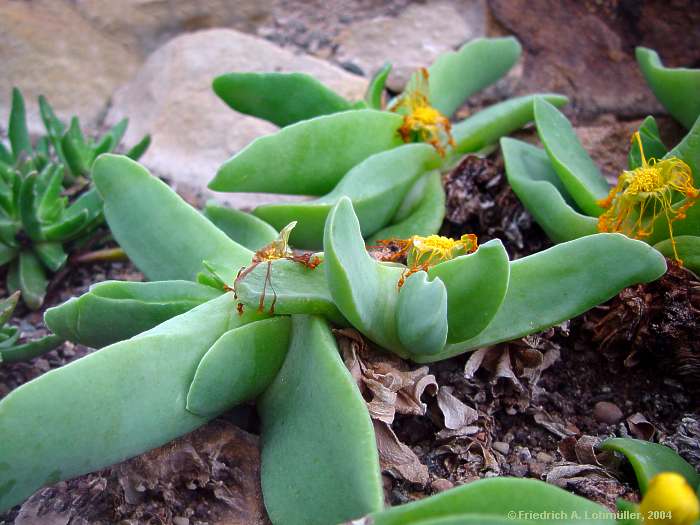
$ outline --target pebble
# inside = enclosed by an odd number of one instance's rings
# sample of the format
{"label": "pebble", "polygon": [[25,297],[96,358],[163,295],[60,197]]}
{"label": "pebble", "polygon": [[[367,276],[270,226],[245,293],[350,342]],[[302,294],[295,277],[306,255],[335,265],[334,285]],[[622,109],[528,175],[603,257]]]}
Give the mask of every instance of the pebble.
{"label": "pebble", "polygon": [[510,449],[510,445],[507,443],[500,441],[496,441],[492,443],[492,448],[498,452],[504,455],[508,454]]}
{"label": "pebble", "polygon": [[623,414],[620,408],[615,403],[604,401],[600,401],[595,404],[593,411],[593,415],[596,420],[603,423],[611,424],[615,424],[623,418]]}
{"label": "pebble", "polygon": [[442,478],[438,478],[431,482],[431,487],[435,493],[442,492],[450,489],[454,487],[454,484],[450,481],[446,479]]}

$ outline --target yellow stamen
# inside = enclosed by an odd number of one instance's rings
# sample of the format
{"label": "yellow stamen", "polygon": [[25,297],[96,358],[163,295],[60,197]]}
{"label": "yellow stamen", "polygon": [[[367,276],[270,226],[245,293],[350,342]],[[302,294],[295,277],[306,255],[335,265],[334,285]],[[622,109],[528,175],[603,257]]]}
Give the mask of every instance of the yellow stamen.
{"label": "yellow stamen", "polygon": [[[633,238],[641,239],[652,235],[655,221],[660,216],[664,217],[668,225],[670,238],[676,261],[682,264],[677,252],[672,223],[685,218],[687,209],[695,204],[700,195],[700,191],[694,187],[691,169],[686,163],[675,157],[659,160],[653,158],[646,160],[639,131],[634,133],[633,138],[638,143],[642,163],[640,167],[630,171],[626,170],[621,173],[616,186],[612,188],[607,197],[597,203],[605,210],[600,216],[598,222],[598,230],[602,232],[621,232]],[[683,197],[683,201],[679,206],[673,204]]]}
{"label": "yellow stamen", "polygon": [[475,252],[478,247],[477,237],[473,234],[464,234],[457,240],[437,235],[421,236],[415,235],[407,239],[391,239],[378,241],[380,245],[396,245],[398,249],[389,260],[398,260],[405,257],[408,268],[404,273],[399,281],[400,288],[408,276],[421,270],[425,271],[438,264],[452,259],[459,256]]}
{"label": "yellow stamen", "polygon": [[700,518],[700,503],[695,492],[682,475],[671,472],[664,472],[653,477],[649,484],[647,491],[641,502],[639,509],[645,525],[690,525]]}
{"label": "yellow stamen", "polygon": [[450,120],[429,104],[429,74],[426,68],[421,68],[412,78],[405,92],[389,110],[405,115],[404,120],[399,132],[404,142],[422,141],[431,144],[441,156],[445,156],[445,148],[449,145],[455,145],[451,132]]}

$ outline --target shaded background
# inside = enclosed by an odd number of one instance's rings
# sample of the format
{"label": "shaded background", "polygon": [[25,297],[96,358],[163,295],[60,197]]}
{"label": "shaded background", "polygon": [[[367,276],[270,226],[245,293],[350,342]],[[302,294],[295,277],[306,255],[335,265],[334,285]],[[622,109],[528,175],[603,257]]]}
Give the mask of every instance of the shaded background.
{"label": "shaded background", "polygon": [[618,0],[580,1],[518,0],[392,1],[211,0],[1,0],[0,5],[0,125],[5,129],[12,86],[20,87],[28,100],[32,131],[41,129],[35,98],[44,93],[63,118],[77,113],[88,127],[100,128],[127,116],[132,120],[125,142],[130,146],[145,133],[153,134],[153,145],[142,162],[180,187],[203,188],[223,161],[257,136],[273,131],[271,124],[233,113],[209,89],[213,76],[235,70],[307,71],[350,98],[361,98],[369,76],[388,59],[395,67],[388,86],[398,91],[415,68],[428,64],[440,53],[480,36],[516,35],[524,46],[523,58],[504,80],[469,102],[473,108],[510,96],[538,91],[554,91],[568,95],[572,102],[566,110],[581,126],[584,143],[594,150],[611,132],[609,124],[663,111],[645,84],[633,58],[636,44],[656,48],[668,66],[700,66],[700,0],[654,1]]}

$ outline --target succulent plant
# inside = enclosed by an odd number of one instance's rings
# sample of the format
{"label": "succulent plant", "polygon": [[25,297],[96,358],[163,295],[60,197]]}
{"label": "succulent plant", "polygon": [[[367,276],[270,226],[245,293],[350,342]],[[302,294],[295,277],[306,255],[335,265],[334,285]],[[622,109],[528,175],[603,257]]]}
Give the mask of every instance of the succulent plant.
{"label": "succulent plant", "polygon": [[[24,100],[19,90],[14,88],[8,127],[9,149],[0,143],[0,266],[8,265],[6,287],[10,293],[21,289],[23,302],[32,309],[37,309],[42,305],[48,284],[47,271],[56,272],[66,264],[68,244],[89,234],[103,221],[101,200],[95,189],[82,187],[82,194],[70,201],[63,191],[66,182],[89,174],[93,161],[100,153],[114,150],[126,128],[126,120],[121,122],[95,143],[85,139],[77,119],[73,119],[68,129],[55,115],[50,105],[41,96],[39,102],[47,133],[37,141],[36,147],[32,146],[27,126]],[[137,148],[142,152],[148,142],[148,138]]]}
{"label": "succulent plant", "polygon": [[439,182],[439,171],[447,169],[462,155],[489,147],[500,137],[518,129],[532,120],[533,99],[539,95],[559,106],[568,100],[560,95],[548,94],[519,97],[496,104],[454,124],[448,121],[468,97],[496,81],[510,69],[519,58],[521,47],[514,38],[474,39],[457,51],[443,54],[428,68],[415,73],[404,92],[385,106],[381,99],[390,66],[385,66],[370,83],[365,100],[352,102],[335,93],[310,76],[298,73],[231,73],[215,78],[213,85],[215,91],[232,109],[268,120],[284,128],[275,133],[258,139],[223,164],[209,187],[215,191],[238,192],[265,192],[308,195],[318,197],[310,201],[261,205],[252,212],[278,230],[293,221],[298,221],[289,241],[298,248],[321,249],[325,221],[330,209],[343,196],[350,198],[360,221],[363,236],[371,242],[384,238],[436,234],[444,216],[444,193]]}
{"label": "succulent plant", "polygon": [[700,206],[696,206],[700,193],[697,187],[697,175],[700,171],[700,120],[696,121],[685,138],[670,151],[662,143],[654,117],[648,117],[633,137],[627,169],[622,171],[617,184],[611,188],[577,138],[569,121],[552,104],[540,99],[535,102],[535,119],[544,150],[510,138],[503,138],[501,142],[508,180],[514,191],[552,241],[561,242],[600,232],[620,232],[633,238],[641,239],[695,272],[700,272]]}
{"label": "succulent plant", "polygon": [[497,240],[475,249],[473,238],[455,241],[442,251],[449,260],[433,259],[424,249],[441,245],[436,239],[410,240],[408,266],[393,262],[382,263],[369,259],[351,201],[343,196],[329,211],[324,231],[324,254],[298,254],[289,249],[289,226],[276,239],[254,252],[237,243],[136,163],[123,156],[103,155],[95,163],[93,179],[104,201],[104,213],[115,238],[152,283],[100,283],[83,296],[46,311],[45,322],[59,336],[105,348],[21,386],[0,402],[0,510],[16,504],[42,485],[101,468],[170,441],[244,401],[255,399],[262,424],[262,484],[265,504],[273,523],[333,524],[382,510],[383,495],[373,428],[361,394],[341,359],[330,327],[352,325],[377,344],[416,361],[433,361],[545,328],[584,311],[617,293],[624,286],[657,278],[665,271],[665,259],[649,246],[618,234],[600,234],[567,243],[511,263]]}
{"label": "succulent plant", "polygon": [[30,341],[21,341],[21,333],[18,327],[7,325],[18,303],[21,293],[17,291],[9,297],[0,302],[0,363],[7,362],[13,362],[30,359],[38,356],[55,348],[65,340],[52,334]]}
{"label": "succulent plant", "polygon": [[649,86],[657,98],[671,115],[689,130],[700,116],[700,77],[700,69],[680,68],[668,68],[663,66],[658,54],[653,50],[639,46],[636,50],[636,57],[640,68]]}

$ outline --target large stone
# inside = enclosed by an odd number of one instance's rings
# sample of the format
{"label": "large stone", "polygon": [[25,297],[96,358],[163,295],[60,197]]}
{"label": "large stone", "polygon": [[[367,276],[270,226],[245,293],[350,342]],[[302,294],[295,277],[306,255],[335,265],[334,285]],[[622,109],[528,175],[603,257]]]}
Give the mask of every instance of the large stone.
{"label": "large stone", "polygon": [[[212,79],[221,74],[234,71],[296,71],[309,73],[331,88],[350,99],[362,98],[367,81],[316,58],[292,53],[261,39],[227,29],[211,29],[183,35],[172,40],[153,53],[132,81],[117,91],[106,121],[111,124],[126,116],[131,119],[125,142],[131,145],[145,133],[152,133],[152,145],[141,161],[158,174],[172,179],[176,186],[183,185],[204,189],[224,161],[256,137],[275,131],[276,127],[264,121],[237,113],[224,104],[211,89]],[[238,201],[240,206],[252,201]]]}
{"label": "large stone", "polygon": [[484,35],[486,24],[484,3],[480,0],[468,0],[458,7],[452,4],[444,3],[412,4],[396,18],[382,17],[356,22],[341,32],[337,39],[338,48],[335,57],[338,62],[359,68],[365,75],[370,76],[386,62],[391,62],[394,67],[386,85],[396,91],[400,91],[415,70],[431,64],[439,54],[454,49],[466,41]]}
{"label": "large stone", "polygon": [[516,95],[546,90],[560,92],[570,97],[575,116],[580,119],[589,120],[603,113],[612,113],[625,118],[634,118],[663,111],[642,77],[634,56],[634,46],[641,45],[657,49],[666,63],[672,66],[696,67],[700,59],[700,33],[697,29],[700,19],[700,13],[694,0],[679,0],[674,2],[562,2],[555,0],[543,0],[536,2],[525,0],[488,0],[493,19],[500,27],[491,28],[499,32],[506,31],[518,37],[524,48],[524,77],[509,95]]}
{"label": "large stone", "polygon": [[172,37],[183,32],[216,27],[225,27],[254,33],[258,26],[269,18],[273,4],[272,0],[124,0],[115,1],[95,0],[74,0],[78,11],[101,31],[140,53],[147,54]]}
{"label": "large stone", "polygon": [[0,3],[0,61],[2,68],[0,79],[0,126],[5,128],[9,112],[12,86],[21,88],[26,100],[30,130],[38,133],[42,128],[36,101],[37,96],[44,93],[61,117],[67,118],[74,114],[87,124],[95,124],[103,113],[114,89],[125,82],[137,70],[140,59],[124,47],[104,36],[81,17],[68,2],[53,0],[14,1],[5,0]]}

